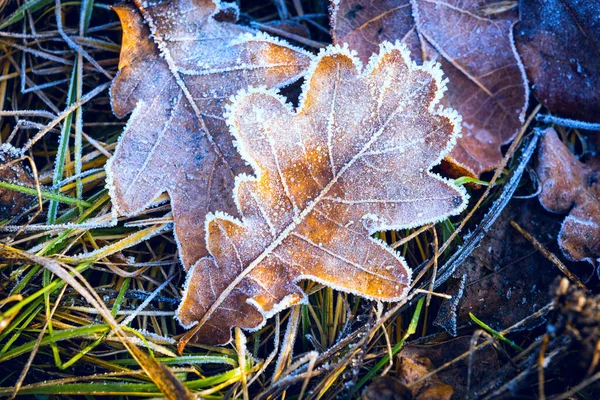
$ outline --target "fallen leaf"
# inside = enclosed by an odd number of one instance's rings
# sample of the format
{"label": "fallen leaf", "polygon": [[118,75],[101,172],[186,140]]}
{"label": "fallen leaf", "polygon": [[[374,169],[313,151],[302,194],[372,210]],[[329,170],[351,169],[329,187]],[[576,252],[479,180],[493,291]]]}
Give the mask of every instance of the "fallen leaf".
{"label": "fallen leaf", "polygon": [[442,382],[436,374],[427,378],[423,378],[435,369],[431,360],[425,357],[412,357],[400,356],[400,366],[399,377],[401,382],[410,386],[412,392],[416,400],[449,400],[453,393],[453,387]]}
{"label": "fallen leaf", "polygon": [[521,21],[515,26],[515,42],[522,59],[534,93],[541,103],[551,111],[566,117],[595,122],[600,122],[600,18],[600,5],[599,1],[577,0],[528,0],[520,2]]}
{"label": "fallen leaf", "polygon": [[445,106],[454,108],[463,116],[462,136],[447,159],[459,173],[478,176],[483,172],[494,169],[502,159],[501,146],[511,141],[522,125],[527,107],[528,91],[524,70],[512,42],[512,26],[518,18],[514,9],[501,7],[502,12],[496,13],[490,8],[495,1],[462,1],[454,0],[443,2],[428,0],[334,0],[331,9],[332,32],[334,43],[348,43],[351,48],[356,50],[363,61],[376,51],[379,43],[384,40],[400,40],[408,45],[414,60],[419,63],[424,59],[439,61],[449,79],[448,93],[443,102]]}
{"label": "fallen leaf", "polygon": [[400,357],[399,370],[395,378],[388,376],[383,376],[374,381],[365,391],[363,395],[363,400],[373,400],[388,399],[401,400],[405,399],[426,400],[450,400],[453,394],[453,390],[452,386],[445,384],[435,375],[425,378],[425,376],[435,369],[434,365],[428,358],[416,356],[417,357]]}
{"label": "fallen leaf", "polygon": [[413,396],[411,390],[397,379],[390,376],[380,376],[372,383],[367,387],[362,396],[362,400],[378,400],[382,399],[389,400],[412,400]]}
{"label": "fallen leaf", "polygon": [[462,211],[468,202],[465,190],[429,171],[450,151],[459,132],[459,116],[455,111],[437,106],[445,88],[439,64],[430,63],[419,67],[410,62],[405,46],[384,43],[379,56],[374,56],[366,69],[361,72],[361,64],[347,48],[331,47],[321,53],[309,70],[298,110],[294,112],[274,90],[255,89],[239,96],[227,114],[240,154],[253,166],[256,177],[242,175],[237,178],[234,194],[242,220],[237,220],[223,212],[207,217],[207,243],[211,258],[203,258],[191,270],[177,318],[187,327],[199,322],[197,341],[225,343],[230,340],[230,326],[256,330],[270,316],[284,308],[305,301],[305,295],[296,284],[299,280],[310,279],[340,290],[383,301],[398,301],[407,295],[411,272],[403,259],[385,244],[370,237],[376,230],[401,229],[441,220]]}
{"label": "fallen leaf", "polygon": [[540,202],[548,211],[559,213],[569,213],[563,223],[558,236],[558,242],[565,256],[573,261],[586,261],[596,266],[600,255],[600,185],[598,181],[598,175],[600,171],[600,161],[597,157],[585,164],[579,161],[561,141],[554,129],[548,128],[545,133],[538,150],[538,163],[536,169],[541,184]]}
{"label": "fallen leaf", "polygon": [[[469,356],[445,367],[435,375],[441,381],[453,388],[454,394],[453,398],[460,399],[468,398],[467,392],[470,379],[470,393],[472,394],[489,380],[494,378],[496,372],[500,370],[500,364],[496,352],[491,345],[474,352],[471,366],[469,366]],[[425,345],[406,345],[398,356],[407,359],[426,359],[438,368],[471,350],[471,337],[460,337],[442,342]]]}
{"label": "fallen leaf", "polygon": [[[21,156],[20,151],[7,143],[5,144],[0,145],[0,181],[28,187],[35,187],[35,181],[31,174],[22,162],[17,161]],[[21,212],[31,203],[35,196],[28,195],[23,193],[8,189],[0,188],[0,221],[14,216]]]}
{"label": "fallen leaf", "polygon": [[207,253],[205,246],[205,215],[219,209],[237,215],[231,192],[236,174],[251,171],[235,150],[222,116],[225,105],[229,103],[229,97],[249,85],[283,86],[294,81],[304,73],[312,56],[279,40],[243,27],[214,20],[214,14],[225,20],[233,18],[232,13],[219,11],[218,3],[208,0],[167,0],[141,4],[136,0],[137,8],[127,2],[113,7],[120,17],[123,30],[123,40],[118,75],[112,84],[111,97],[113,111],[120,117],[132,112],[115,154],[107,164],[108,185],[115,210],[121,215],[132,215],[144,209],[164,191],[170,196],[180,257],[186,269]]}

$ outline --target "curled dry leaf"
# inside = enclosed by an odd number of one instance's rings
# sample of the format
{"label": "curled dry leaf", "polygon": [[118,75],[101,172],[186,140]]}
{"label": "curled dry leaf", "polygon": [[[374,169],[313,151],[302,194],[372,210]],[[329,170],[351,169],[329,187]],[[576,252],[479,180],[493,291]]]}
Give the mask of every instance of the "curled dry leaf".
{"label": "curled dry leaf", "polygon": [[515,26],[515,42],[526,69],[527,75],[532,84],[532,89],[542,104],[551,111],[566,117],[596,122],[600,122],[600,5],[599,1],[579,0],[528,0],[520,2],[521,21]]}
{"label": "curled dry leaf", "polygon": [[[426,345],[406,345],[400,353],[400,357],[411,360],[427,360],[438,368],[444,366],[435,376],[443,383],[452,387],[454,392],[452,399],[481,398],[473,394],[488,381],[495,379],[500,368],[500,363],[493,346],[484,347],[476,351],[472,351],[472,345],[481,343],[485,339],[482,339],[476,343],[472,343],[472,337],[461,337],[437,343],[431,342]],[[467,357],[456,362],[456,358],[467,352],[472,352],[471,360]]]}
{"label": "curled dry leaf", "polygon": [[452,386],[445,384],[435,375],[428,377],[425,376],[436,369],[429,358],[416,356],[417,357],[400,357],[399,369],[396,379],[389,376],[383,376],[374,381],[365,391],[362,398],[364,400],[379,400],[383,399],[398,400],[414,399],[417,400],[450,400],[453,394],[453,390]]}
{"label": "curled dry leaf", "polygon": [[[35,180],[22,162],[17,161],[22,155],[20,150],[7,143],[0,145],[0,181],[28,187],[35,187]],[[34,197],[23,193],[8,189],[0,188],[0,221],[4,219],[12,217],[19,213],[30,204]]]}
{"label": "curled dry leaf", "polygon": [[600,160],[596,159],[591,160],[586,164],[580,162],[561,141],[555,131],[551,128],[546,130],[545,134],[538,151],[538,164],[536,170],[540,180],[541,190],[539,197],[541,204],[550,211],[560,213],[570,212],[563,223],[558,236],[558,242],[565,256],[572,260],[579,261],[587,261],[596,266],[600,255],[600,185],[598,181],[598,175],[600,171]]}
{"label": "curled dry leaf", "polygon": [[291,83],[304,73],[312,56],[283,42],[240,26],[214,20],[213,14],[226,22],[236,15],[220,10],[219,4],[210,0],[171,0],[144,2],[136,1],[137,7],[127,3],[114,6],[123,26],[123,41],[119,65],[119,73],[112,84],[111,97],[113,111],[120,117],[132,113],[114,156],[107,165],[108,184],[115,209],[121,215],[131,215],[145,208],[164,191],[169,192],[181,260],[187,268],[207,253],[204,243],[205,216],[209,211],[223,210],[235,215],[236,209],[231,195],[235,175],[251,171],[235,151],[222,114],[230,96],[248,85],[263,85],[277,87]]}
{"label": "curled dry leaf", "polygon": [[440,66],[431,62],[419,67],[412,63],[405,46],[385,43],[363,72],[360,61],[346,48],[331,47],[321,53],[308,72],[299,108],[295,113],[275,91],[254,89],[240,95],[228,112],[228,119],[240,153],[253,167],[256,177],[242,175],[237,178],[234,194],[242,220],[237,220],[222,212],[207,218],[207,245],[212,257],[202,259],[190,271],[185,294],[177,315],[184,326],[199,324],[196,340],[224,343],[230,340],[230,326],[258,329],[267,317],[286,307],[305,301],[305,295],[296,284],[299,280],[310,279],[340,290],[383,301],[396,301],[406,296],[410,280],[410,270],[403,259],[383,243],[369,237],[374,231],[412,227],[446,218],[463,210],[467,201],[466,191],[430,171],[451,149],[459,132],[459,117],[456,111],[437,107],[445,89]]}
{"label": "curled dry leaf", "polygon": [[334,43],[348,43],[351,48],[357,51],[361,59],[367,60],[382,40],[400,40],[407,44],[415,61],[436,60],[440,62],[449,79],[448,92],[443,104],[455,109],[463,116],[462,135],[448,159],[459,172],[477,176],[496,167],[502,158],[501,146],[511,141],[522,125],[527,107],[528,91],[524,70],[512,42],[512,28],[517,18],[516,10],[502,6],[495,1],[453,0],[443,2],[427,0],[334,0],[331,10],[331,21]]}

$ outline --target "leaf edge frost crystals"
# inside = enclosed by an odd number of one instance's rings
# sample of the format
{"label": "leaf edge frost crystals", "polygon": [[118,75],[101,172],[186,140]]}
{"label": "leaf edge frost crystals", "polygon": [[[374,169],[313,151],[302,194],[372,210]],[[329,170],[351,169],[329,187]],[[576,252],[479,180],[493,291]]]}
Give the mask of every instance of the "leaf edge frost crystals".
{"label": "leaf edge frost crystals", "polygon": [[[365,226],[364,236],[383,230],[412,228],[428,223],[441,221],[450,216],[459,214],[467,207],[469,196],[464,187],[455,185],[452,181],[431,171],[452,150],[461,134],[461,116],[452,108],[444,108],[439,104],[446,89],[446,84],[440,64],[436,62],[426,62],[420,67],[410,59],[409,51],[404,44],[397,41],[393,44],[388,42],[381,43],[379,54],[373,54],[364,70],[361,62],[347,46],[331,46],[321,50],[306,72],[299,105],[295,112],[276,89],[267,89],[263,87],[241,90],[232,100],[224,114],[240,155],[253,167],[257,177],[241,174],[236,177],[233,195],[240,215],[244,215],[240,201],[240,185],[245,182],[258,182],[260,177],[258,164],[244,146],[244,138],[236,125],[234,117],[245,100],[256,94],[262,95],[281,106],[290,118],[299,116],[305,109],[311,83],[321,62],[328,57],[345,57],[353,67],[357,79],[366,81],[385,58],[396,52],[402,57],[398,64],[403,65],[408,73],[423,74],[431,78],[426,82],[415,83],[430,90],[427,102],[423,102],[429,115],[435,117],[444,117],[447,130],[441,131],[445,138],[445,146],[440,150],[434,149],[436,155],[422,160],[426,167],[423,175],[444,186],[448,192],[452,192],[452,200],[445,199],[452,204],[436,214],[424,217],[419,214],[408,223],[396,224],[379,219],[374,227]],[[213,294],[212,303],[204,307],[194,300],[199,290],[212,290],[212,278],[208,278],[211,284],[192,289],[194,277],[201,273],[199,265],[210,262],[217,274],[223,273],[214,261],[215,257],[207,257],[200,260],[189,269],[184,288],[183,298],[176,312],[176,318],[185,329],[193,328],[180,343],[180,347],[197,334],[233,292],[265,258],[265,254],[281,245],[308,216],[317,201],[313,198],[304,208],[269,244],[260,255],[247,264],[239,264],[244,268],[227,286],[224,290]],[[336,286],[330,281],[320,282],[339,290],[372,299],[389,302],[401,300],[406,297],[410,288],[412,271],[403,258],[383,241],[367,237],[370,241],[382,247],[390,258],[394,258],[406,275],[406,282],[395,281],[397,290],[401,284],[401,295],[392,297],[378,296],[372,292],[367,293]],[[285,296],[279,297],[279,301],[266,310],[250,296],[244,297],[246,304],[251,305],[263,318],[254,325],[244,328],[253,332],[261,328],[271,316],[292,305],[306,303],[307,295],[287,292]],[[209,225],[217,219],[241,228],[247,228],[244,222],[222,212],[207,215],[206,222],[206,240],[209,250],[211,242]],[[362,154],[354,154],[350,162],[341,166],[329,187],[336,184],[336,180],[345,172],[348,165],[361,158]],[[305,278],[319,282],[319,277],[298,274],[289,283],[297,287],[296,283]],[[188,314],[196,314],[188,309],[196,304],[203,309],[202,316],[192,320]],[[231,325],[227,327],[228,340],[219,340],[220,345],[231,342]],[[363,219],[378,219],[376,214],[365,212]],[[377,139],[375,134],[366,144],[364,148]],[[433,87],[426,86],[428,81]]]}

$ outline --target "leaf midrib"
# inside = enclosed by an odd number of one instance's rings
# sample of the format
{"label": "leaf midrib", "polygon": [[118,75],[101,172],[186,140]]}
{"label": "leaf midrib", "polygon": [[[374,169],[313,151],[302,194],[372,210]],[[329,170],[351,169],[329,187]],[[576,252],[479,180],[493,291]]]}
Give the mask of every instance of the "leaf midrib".
{"label": "leaf midrib", "polygon": [[352,167],[356,161],[360,159],[363,155],[379,138],[390,122],[404,106],[398,105],[374,135],[352,159],[342,167],[338,173],[332,179],[321,191],[317,197],[312,201],[308,205],[271,243],[268,247],[249,264],[220,294],[194,328],[192,332],[196,332],[209,320],[212,315],[226,299],[233,290],[244,279],[270,254],[279,246],[310,213],[320,202],[348,169]]}

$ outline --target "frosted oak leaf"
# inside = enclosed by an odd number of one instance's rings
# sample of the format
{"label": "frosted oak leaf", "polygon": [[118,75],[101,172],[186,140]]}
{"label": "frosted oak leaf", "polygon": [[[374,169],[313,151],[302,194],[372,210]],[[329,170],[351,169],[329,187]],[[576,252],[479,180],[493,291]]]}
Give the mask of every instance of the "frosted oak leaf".
{"label": "frosted oak leaf", "polygon": [[167,0],[140,2],[136,0],[135,4],[123,3],[114,7],[120,18],[123,29],[123,41],[118,72],[111,89],[112,110],[120,117],[132,112],[115,154],[107,165],[108,184],[114,208],[120,215],[132,215],[144,209],[163,192],[167,191],[170,197],[180,258],[186,268],[208,253],[204,245],[204,220],[208,212],[222,210],[235,215],[236,209],[231,194],[236,174],[251,171],[235,150],[222,114],[230,96],[248,85],[264,85],[268,87],[280,87],[296,80],[306,71],[312,55],[266,35],[225,21],[235,18],[235,14],[221,8],[219,3],[208,0]]}
{"label": "frosted oak leaf", "polygon": [[518,19],[517,9],[497,0],[331,0],[331,15],[332,37],[335,44],[346,43],[358,52],[361,59],[367,60],[381,41],[402,40],[411,50],[411,56],[419,63],[423,60],[435,60],[441,63],[445,74],[449,77],[448,92],[443,101],[444,105],[456,109],[463,117],[461,137],[447,159],[458,173],[476,176],[495,168],[502,159],[501,146],[511,141],[523,124],[529,93],[524,69],[513,43],[512,32],[513,26]]}
{"label": "frosted oak leaf", "polygon": [[374,231],[406,228],[444,219],[463,210],[467,202],[466,191],[430,171],[452,148],[461,128],[456,111],[439,107],[445,84],[439,64],[427,63],[419,67],[411,61],[404,45],[385,43],[363,71],[361,63],[347,48],[331,47],[320,53],[307,74],[299,107],[295,112],[275,90],[253,89],[239,94],[228,111],[228,121],[241,155],[252,165],[255,176],[237,176],[234,194],[241,220],[221,212],[207,216],[207,247],[212,257],[202,258],[189,272],[184,297],[176,315],[186,328],[197,324],[180,345],[193,336],[196,341],[223,343],[229,342],[231,326],[257,330],[268,317],[286,307],[306,301],[306,297],[297,284],[298,280],[309,279],[340,290],[383,301],[396,301],[406,297],[412,274],[405,261],[390,248],[370,236]]}

